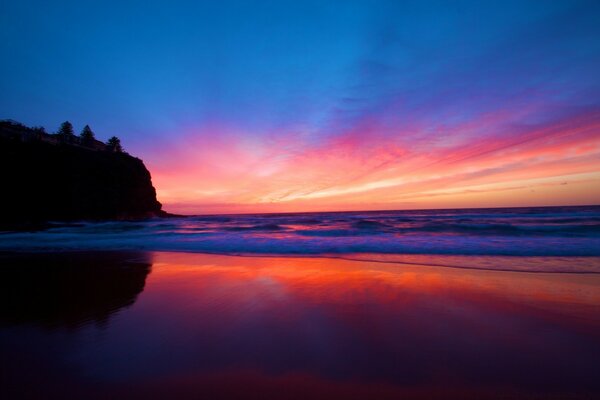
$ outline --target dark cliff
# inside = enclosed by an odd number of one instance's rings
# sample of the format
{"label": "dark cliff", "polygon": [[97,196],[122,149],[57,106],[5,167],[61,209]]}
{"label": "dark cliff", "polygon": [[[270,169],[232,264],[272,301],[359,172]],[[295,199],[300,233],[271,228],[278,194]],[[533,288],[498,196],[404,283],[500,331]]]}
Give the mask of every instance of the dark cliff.
{"label": "dark cliff", "polygon": [[50,221],[133,219],[162,215],[161,205],[157,200],[150,174],[141,160],[125,153],[112,151],[108,148],[83,146],[53,140],[56,135],[49,135],[29,128],[8,123],[0,123],[0,180],[3,194],[0,198],[0,226],[24,225]]}

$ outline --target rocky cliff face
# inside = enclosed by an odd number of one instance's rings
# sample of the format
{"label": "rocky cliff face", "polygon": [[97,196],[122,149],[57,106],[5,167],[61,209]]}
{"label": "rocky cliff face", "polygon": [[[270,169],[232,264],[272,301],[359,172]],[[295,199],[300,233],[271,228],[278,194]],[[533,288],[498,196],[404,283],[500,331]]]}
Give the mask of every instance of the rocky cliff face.
{"label": "rocky cliff face", "polygon": [[133,219],[161,215],[161,204],[157,201],[155,189],[152,185],[150,174],[141,160],[125,153],[94,149],[62,143],[53,144],[27,135],[28,128],[23,128],[23,135],[15,134],[14,129],[10,132],[3,132],[0,125],[0,185],[2,192],[0,199],[0,225],[40,223],[46,221],[98,220],[117,219]]}

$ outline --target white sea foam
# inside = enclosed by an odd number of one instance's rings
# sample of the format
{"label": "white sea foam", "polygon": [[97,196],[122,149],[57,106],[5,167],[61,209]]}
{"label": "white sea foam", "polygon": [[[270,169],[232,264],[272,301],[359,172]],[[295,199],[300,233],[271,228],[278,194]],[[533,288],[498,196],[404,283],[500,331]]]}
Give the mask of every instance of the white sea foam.
{"label": "white sea foam", "polygon": [[[114,222],[61,225],[40,232],[7,232],[0,235],[0,250],[13,251],[120,250],[179,251],[253,255],[324,256],[367,259],[379,261],[406,262],[406,256],[424,254],[446,258],[437,262],[447,266],[451,257],[468,256],[482,264],[482,257],[494,258],[493,269],[515,269],[497,257],[536,257],[535,262],[520,262],[519,270],[547,270],[565,272],[600,272],[600,207],[463,210],[401,212],[320,213],[260,215],[204,216],[173,219],[157,219],[140,222]],[[539,259],[554,257],[551,268]],[[467,262],[463,259],[459,262],[454,259],[452,266],[462,266]]]}

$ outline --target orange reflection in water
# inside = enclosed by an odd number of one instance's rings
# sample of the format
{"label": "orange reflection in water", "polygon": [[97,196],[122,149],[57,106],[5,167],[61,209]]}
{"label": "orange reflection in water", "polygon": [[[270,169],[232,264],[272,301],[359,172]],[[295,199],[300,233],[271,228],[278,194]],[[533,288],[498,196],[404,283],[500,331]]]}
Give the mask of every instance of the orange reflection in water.
{"label": "orange reflection in water", "polygon": [[[0,353],[10,368],[0,388],[9,387],[9,393],[34,393],[31,398],[199,398],[322,399],[473,398],[594,398],[600,395],[600,282],[600,274],[576,274],[508,272],[318,258],[242,257],[162,252],[147,254],[61,256],[51,264],[58,269],[42,273],[51,257],[43,254],[5,271],[7,286],[21,288],[7,299],[20,313],[8,312],[0,333]],[[82,304],[73,313],[71,303]],[[64,257],[73,261],[66,268]],[[29,264],[32,271],[20,273]],[[43,300],[48,306],[35,307]]]}
{"label": "orange reflection in water", "polygon": [[[130,312],[132,320],[143,314],[147,332],[162,332],[155,340],[170,351],[157,350],[153,355],[170,365],[168,371],[149,384],[146,375],[131,386],[155,393],[165,390],[178,390],[188,394],[208,390],[233,396],[250,389],[275,397],[289,386],[300,396],[324,397],[336,396],[363,398],[366,393],[376,393],[382,397],[497,397],[548,394],[573,395],[600,391],[594,365],[600,353],[600,276],[595,274],[516,273],[313,258],[238,257],[176,253],[156,253],[146,289]],[[156,318],[169,329],[155,328]]]}
{"label": "orange reflection in water", "polygon": [[[172,291],[172,295],[183,295],[182,291],[189,290],[188,295],[195,296],[215,295],[215,290],[227,295],[227,302],[244,302],[250,297],[261,302],[273,301],[280,304],[287,301],[300,301],[310,304],[328,303],[337,305],[386,304],[398,308],[417,304],[421,301],[441,301],[446,303],[450,300],[501,305],[517,304],[521,308],[528,306],[542,312],[585,318],[587,323],[600,324],[600,274],[526,273],[453,268],[320,258],[236,257],[215,255],[176,253],[154,253],[153,273],[148,283],[150,288],[166,293]],[[245,289],[230,292],[229,288]]]}

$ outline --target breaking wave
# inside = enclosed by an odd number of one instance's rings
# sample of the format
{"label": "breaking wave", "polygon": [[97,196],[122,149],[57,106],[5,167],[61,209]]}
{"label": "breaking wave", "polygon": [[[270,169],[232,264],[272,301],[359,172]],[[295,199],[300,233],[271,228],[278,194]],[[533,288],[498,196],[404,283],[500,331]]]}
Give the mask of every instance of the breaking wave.
{"label": "breaking wave", "polygon": [[445,262],[455,256],[484,257],[516,257],[560,257],[565,270],[572,271],[573,259],[578,258],[576,270],[600,271],[600,206],[588,207],[564,207],[542,208],[364,212],[208,216],[128,222],[81,223],[57,225],[46,230],[37,232],[5,232],[0,235],[0,251],[126,250],[173,251],[200,252],[243,255],[261,255],[326,256],[392,262],[407,262],[405,257],[423,255],[445,257]]}

